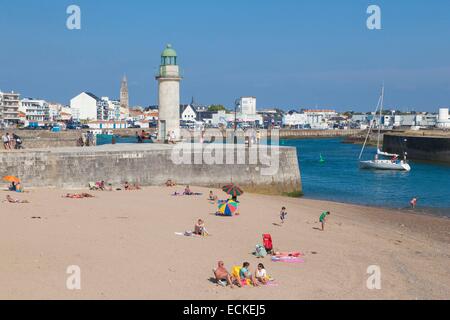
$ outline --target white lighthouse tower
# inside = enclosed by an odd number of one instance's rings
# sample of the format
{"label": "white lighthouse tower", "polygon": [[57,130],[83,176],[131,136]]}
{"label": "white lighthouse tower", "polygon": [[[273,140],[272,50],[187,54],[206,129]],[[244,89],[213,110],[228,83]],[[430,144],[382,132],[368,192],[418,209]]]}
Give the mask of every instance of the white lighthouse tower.
{"label": "white lighthouse tower", "polygon": [[179,67],[177,63],[177,53],[169,43],[161,55],[161,64],[159,73],[156,77],[159,87],[159,129],[158,140],[164,142],[168,139],[168,135],[173,132],[178,140],[180,136],[180,82],[182,79],[180,76]]}

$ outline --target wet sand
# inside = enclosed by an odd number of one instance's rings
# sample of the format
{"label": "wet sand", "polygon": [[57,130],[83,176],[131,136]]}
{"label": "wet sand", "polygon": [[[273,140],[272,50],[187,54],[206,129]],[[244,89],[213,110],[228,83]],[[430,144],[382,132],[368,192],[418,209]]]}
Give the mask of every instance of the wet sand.
{"label": "wet sand", "polygon": [[[289,299],[450,299],[450,219],[418,215],[398,211],[313,200],[247,194],[241,197],[240,215],[232,218],[214,217],[216,206],[206,200],[209,189],[191,188],[196,192],[204,192],[202,197],[171,197],[172,192],[183,188],[150,187],[137,192],[93,192],[94,199],[63,199],[62,194],[73,191],[37,189],[23,195],[11,194],[15,198],[30,200],[31,204],[0,203],[0,299]],[[249,261],[253,271],[258,262],[264,263],[269,274],[276,279],[277,286],[239,289],[223,288],[211,282],[212,270],[218,260],[224,260],[227,268]],[[302,251],[305,255],[305,264],[272,263],[269,257],[258,261],[252,254],[256,244],[262,243],[262,233],[272,233],[275,248],[281,251]],[[197,218],[203,218],[212,236],[205,238],[191,238],[174,235],[192,229]],[[76,265],[81,268],[81,290],[71,291],[66,288],[67,266]],[[369,290],[365,284],[368,278],[367,267],[377,265],[381,270],[381,290]],[[318,231],[318,218],[324,209],[332,212],[325,232]],[[281,227],[273,224],[279,222],[279,211],[283,205],[288,209],[287,222]],[[8,192],[0,192],[0,199],[4,200]],[[218,195],[225,199],[223,192],[216,190]]]}

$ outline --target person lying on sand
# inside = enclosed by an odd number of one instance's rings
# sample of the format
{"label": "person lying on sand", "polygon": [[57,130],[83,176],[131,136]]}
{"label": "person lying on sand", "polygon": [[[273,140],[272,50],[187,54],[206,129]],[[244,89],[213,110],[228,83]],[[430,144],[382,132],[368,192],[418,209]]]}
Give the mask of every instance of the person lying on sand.
{"label": "person lying on sand", "polygon": [[230,274],[224,266],[224,262],[219,260],[217,269],[213,270],[214,276],[215,274],[215,278],[219,284],[222,284],[222,281],[226,281],[228,285],[232,288],[234,288],[234,284],[232,283],[236,282],[239,288],[242,285],[238,283],[237,279],[236,279],[230,275]]}
{"label": "person lying on sand", "polygon": [[175,187],[176,185],[175,181],[174,183],[170,178],[168,181],[167,179],[166,186],[169,187]]}
{"label": "person lying on sand", "polygon": [[90,198],[94,198],[94,196],[87,193],[75,194],[71,194],[69,193],[65,195],[64,198],[77,199]]}
{"label": "person lying on sand", "polygon": [[9,195],[6,196],[6,201],[10,203],[21,203],[26,204],[24,203],[29,203],[29,201],[25,200],[21,200],[23,201],[16,199],[13,198]]}
{"label": "person lying on sand", "polygon": [[139,184],[131,184],[127,182],[125,182],[124,187],[124,188],[126,191],[130,191],[141,190],[141,186],[140,188]]}
{"label": "person lying on sand", "polygon": [[244,261],[243,266],[240,270],[240,278],[243,280],[250,279],[253,286],[257,287],[258,286],[259,286],[257,281],[253,274],[249,271],[250,265],[250,263],[249,262],[245,262]]}

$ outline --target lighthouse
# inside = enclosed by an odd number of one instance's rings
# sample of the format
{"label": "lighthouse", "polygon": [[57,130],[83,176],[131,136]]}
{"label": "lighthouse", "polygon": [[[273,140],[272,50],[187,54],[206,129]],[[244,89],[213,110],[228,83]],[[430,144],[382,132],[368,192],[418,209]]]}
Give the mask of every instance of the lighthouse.
{"label": "lighthouse", "polygon": [[159,119],[158,140],[164,142],[168,139],[168,135],[174,132],[176,138],[180,138],[180,83],[182,79],[180,76],[179,67],[177,63],[177,53],[169,43],[161,55],[161,64],[159,74],[155,77],[158,82]]}

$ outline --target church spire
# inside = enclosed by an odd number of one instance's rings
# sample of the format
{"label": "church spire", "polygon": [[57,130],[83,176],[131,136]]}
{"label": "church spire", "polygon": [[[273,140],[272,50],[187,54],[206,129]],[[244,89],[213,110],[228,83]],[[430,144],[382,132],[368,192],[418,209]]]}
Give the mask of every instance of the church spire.
{"label": "church spire", "polygon": [[127,79],[126,75],[124,75],[122,80],[120,92],[120,107],[128,109],[129,107],[129,95],[128,88]]}

